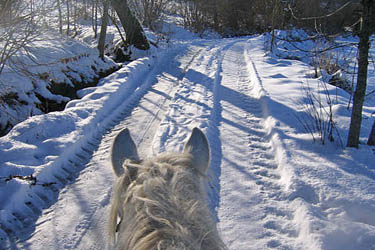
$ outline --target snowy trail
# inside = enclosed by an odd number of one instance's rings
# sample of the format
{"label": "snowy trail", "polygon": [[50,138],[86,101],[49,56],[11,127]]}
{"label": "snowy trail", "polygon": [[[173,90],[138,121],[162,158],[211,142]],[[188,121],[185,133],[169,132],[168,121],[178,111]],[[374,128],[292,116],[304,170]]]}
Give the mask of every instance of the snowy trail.
{"label": "snowy trail", "polygon": [[[126,127],[130,128],[133,137],[139,147],[140,155],[144,156],[158,153],[151,151],[154,137],[162,121],[165,123],[168,117],[165,113],[183,105],[179,101],[183,93],[190,94],[187,90],[187,86],[182,83],[191,65],[201,64],[201,60],[207,57],[211,58],[215,53],[209,52],[214,46],[203,49],[199,46],[191,48],[179,61],[172,58],[167,67],[163,65],[149,72],[145,78],[145,83],[138,88],[129,98],[128,105],[110,115],[112,118],[107,127],[111,129],[100,138],[91,143],[95,149],[91,156],[89,152],[81,158],[82,162],[75,163],[82,170],[77,177],[75,172],[68,176],[73,183],[63,183],[67,186],[60,192],[57,202],[44,211],[35,224],[35,230],[31,234],[31,238],[12,247],[16,249],[72,249],[103,249],[107,247],[104,240],[106,227],[106,219],[114,177],[108,159],[111,144],[116,133]],[[157,152],[165,149],[156,149]],[[158,147],[163,147],[162,142]],[[100,143],[99,147],[94,145]],[[179,119],[183,119],[180,115]],[[185,127],[186,132],[189,132]]]}
{"label": "snowy trail", "polygon": [[[62,164],[60,173],[54,176],[60,188],[56,190],[50,187],[53,198],[40,192],[41,199],[51,205],[40,214],[31,230],[26,234],[28,238],[12,245],[14,249],[106,249],[105,240],[106,220],[114,177],[108,159],[110,149],[113,138],[121,129],[128,127],[139,149],[141,157],[149,156],[164,151],[180,151],[192,128],[199,127],[207,134],[211,149],[211,169],[210,178],[207,188],[211,208],[218,220],[218,227],[229,249],[303,249],[298,240],[298,230],[293,222],[295,212],[282,192],[283,188],[280,180],[283,174],[278,167],[273,146],[264,119],[266,109],[261,100],[262,86],[257,82],[251,59],[247,53],[248,42],[244,39],[229,39],[218,41],[200,41],[178,51],[182,54],[178,57],[176,51],[163,57],[153,66],[145,69],[143,73],[132,78],[127,91],[117,94],[118,102],[100,110],[104,118],[93,131],[85,132],[86,143],[79,142],[66,158],[76,170]],[[35,214],[39,214],[37,205],[30,205],[35,207]]]}
{"label": "snowy trail", "polygon": [[[6,136],[0,137],[0,249],[48,250],[52,249],[81,250],[113,249],[105,240],[106,224],[113,183],[115,178],[109,162],[109,153],[114,136],[125,127],[129,128],[142,158],[166,151],[181,151],[193,127],[199,127],[207,136],[211,150],[211,165],[205,188],[210,208],[216,218],[218,229],[230,250],[286,249],[337,250],[375,250],[375,233],[374,198],[375,188],[373,158],[375,148],[363,145],[357,150],[343,149],[336,143],[321,145],[314,141],[295,117],[308,114],[304,83],[317,95],[321,94],[321,79],[312,79],[309,66],[302,62],[274,57],[264,54],[264,35],[250,38],[173,41],[172,47],[156,49],[151,56],[135,60],[101,81],[97,87],[83,89],[78,93],[81,99],[70,101],[64,111],[34,116],[14,127]],[[327,85],[329,92],[335,96],[333,110],[340,134],[345,132],[350,116],[347,106],[349,94],[333,86]],[[366,107],[368,118],[374,106],[370,100]],[[372,120],[368,119],[364,122],[372,126]]]}
{"label": "snowy trail", "polygon": [[[289,206],[287,201],[283,200],[281,193],[282,187],[279,182],[280,175],[274,155],[274,151],[264,124],[264,113],[259,96],[259,90],[262,86],[257,86],[257,82],[253,81],[248,60],[245,55],[246,42],[236,42],[225,54],[221,66],[222,70],[221,79],[217,83],[221,109],[221,119],[219,128],[223,154],[221,169],[221,186],[219,216],[222,220],[219,224],[223,235],[230,249],[297,249],[297,233],[292,221],[294,211]],[[252,246],[247,245],[249,241],[254,242]]]}
{"label": "snowy trail", "polygon": [[[67,187],[60,196],[58,202],[44,213],[44,215],[38,220],[52,222],[58,231],[52,233],[47,229],[52,226],[46,225],[46,231],[39,224],[35,234],[32,238],[33,244],[36,238],[40,238],[46,244],[46,239],[53,239],[47,249],[106,249],[105,240],[100,240],[105,237],[106,223],[106,219],[108,212],[108,208],[114,177],[108,159],[111,144],[115,135],[122,129],[126,127],[136,128],[133,135],[136,139],[141,149],[145,149],[150,142],[153,133],[168,102],[171,98],[170,96],[172,89],[176,87],[176,80],[171,75],[167,81],[167,78],[157,74],[158,82],[141,100],[137,106],[134,106],[130,116],[127,117],[112,129],[109,133],[104,136],[98,149],[94,154],[92,158],[75,182]],[[35,249],[32,244],[29,249]],[[74,230],[66,230],[71,227]],[[139,151],[143,154],[143,150]],[[94,196],[95,200],[91,200]],[[149,114],[147,117],[145,113]],[[38,245],[34,247],[37,249]]]}

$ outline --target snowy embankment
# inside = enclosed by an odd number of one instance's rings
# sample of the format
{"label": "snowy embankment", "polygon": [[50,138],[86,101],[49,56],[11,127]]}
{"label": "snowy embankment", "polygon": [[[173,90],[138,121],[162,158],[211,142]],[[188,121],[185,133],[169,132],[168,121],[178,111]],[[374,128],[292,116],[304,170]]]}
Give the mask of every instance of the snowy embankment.
{"label": "snowy embankment", "polygon": [[[81,99],[70,101],[63,112],[54,112],[44,115],[34,116],[14,127],[9,134],[1,138],[1,189],[0,193],[1,201],[1,224],[4,231],[17,229],[22,232],[23,224],[40,213],[43,207],[48,207],[50,201],[55,199],[58,191],[63,187],[70,175],[79,171],[76,167],[75,161],[85,159],[85,156],[95,150],[95,143],[108,128],[118,114],[112,111],[130,103],[131,99],[124,102],[138,87],[138,83],[145,72],[149,69],[152,59],[143,59],[130,64],[116,73],[105,79],[105,86],[101,86],[103,82],[99,82],[99,87],[94,87],[82,90],[80,94],[85,96]],[[32,176],[35,181],[20,180],[19,178],[9,179],[8,176]],[[125,85],[123,82],[133,82]]]}
{"label": "snowy embankment", "polygon": [[[180,151],[192,127],[200,127],[207,135],[211,149],[211,175],[207,186],[211,208],[218,221],[218,227],[229,249],[309,249],[342,250],[375,249],[375,169],[371,161],[374,157],[374,148],[361,145],[359,150],[343,149],[338,141],[324,145],[314,141],[296,117],[305,112],[303,103],[307,102],[303,85],[307,82],[314,93],[321,93],[319,80],[306,78],[310,72],[309,67],[301,62],[264,56],[263,37],[213,40],[194,40],[159,52],[157,56],[136,60],[112,75],[100,81],[99,86],[81,90],[82,99],[70,101],[64,111],[33,117],[15,126],[10,133],[0,139],[0,248],[27,249],[106,249],[104,242],[106,217],[114,177],[107,160],[113,136],[124,127],[129,128],[142,156],[155,154],[165,150]],[[349,97],[346,92],[328,86],[330,93],[335,93],[334,112],[341,137],[344,142],[350,113],[344,108]],[[366,102],[365,116],[373,111],[373,103]],[[366,136],[371,120],[365,120],[363,136]]]}
{"label": "snowy embankment", "polygon": [[32,116],[58,110],[63,110],[66,103],[72,99],[77,98],[76,91],[82,88],[96,85],[98,79],[107,75],[118,69],[120,67],[109,58],[104,61],[100,60],[97,48],[91,48],[87,45],[76,40],[64,37],[56,33],[46,32],[13,55],[8,60],[0,75],[0,135],[7,133],[14,125]]}
{"label": "snowy embankment", "polygon": [[[258,50],[261,45],[258,40],[249,51],[257,73],[259,83],[264,87],[269,116],[265,121],[270,130],[275,146],[280,152],[276,157],[284,174],[280,181],[285,185],[285,191],[292,206],[297,209],[293,219],[298,228],[298,236],[305,244],[306,249],[375,249],[375,203],[374,199],[375,191],[375,165],[372,163],[375,155],[375,148],[360,144],[360,149],[343,149],[341,143],[345,143],[350,119],[350,112],[347,108],[350,95],[346,92],[328,84],[326,92],[320,79],[310,79],[311,70],[302,62],[264,57],[263,51]],[[333,117],[337,127],[336,142],[323,145],[319,142],[313,143],[311,136],[304,128],[303,124],[296,118],[305,115],[307,98],[305,90],[307,84],[315,95],[322,100],[323,106],[328,110],[327,90],[330,95],[332,101]],[[372,124],[371,113],[375,111],[373,98],[368,98],[364,107],[364,118],[361,141],[366,142]],[[369,81],[369,89],[375,89],[374,83]],[[369,80],[375,76],[370,73]]]}

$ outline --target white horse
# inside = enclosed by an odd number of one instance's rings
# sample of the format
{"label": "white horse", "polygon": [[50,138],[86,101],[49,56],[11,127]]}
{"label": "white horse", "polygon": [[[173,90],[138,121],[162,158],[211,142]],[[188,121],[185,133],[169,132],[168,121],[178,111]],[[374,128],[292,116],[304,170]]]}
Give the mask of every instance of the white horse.
{"label": "white horse", "polygon": [[189,140],[186,144],[182,153],[164,153],[152,159],[141,161],[138,156],[137,149],[128,129],[122,130],[116,137],[112,147],[111,158],[114,171],[118,178],[113,193],[109,223],[109,236],[116,249],[127,250],[216,250],[227,249],[220,238],[212,215],[206,203],[205,192],[201,181],[206,175],[209,164],[209,147],[206,137],[198,128],[194,128]]}

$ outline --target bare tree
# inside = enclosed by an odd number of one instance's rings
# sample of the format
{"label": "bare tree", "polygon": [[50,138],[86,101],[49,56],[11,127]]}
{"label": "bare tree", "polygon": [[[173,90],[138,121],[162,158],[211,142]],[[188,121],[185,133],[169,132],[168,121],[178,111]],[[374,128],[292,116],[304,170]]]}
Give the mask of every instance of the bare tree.
{"label": "bare tree", "polygon": [[26,45],[35,39],[38,35],[33,21],[35,13],[27,11],[27,6],[23,5],[21,1],[15,0],[4,0],[0,2],[0,6],[5,8],[0,10],[0,75],[3,70],[8,60],[20,50],[26,48]]}
{"label": "bare tree", "polygon": [[364,100],[366,92],[366,88],[367,82],[369,50],[370,46],[370,36],[374,30],[372,25],[375,25],[372,21],[375,15],[375,2],[372,0],[362,0],[361,3],[363,7],[363,12],[360,25],[361,25],[359,36],[360,40],[358,46],[359,53],[358,64],[358,72],[356,88],[354,95],[352,112],[350,126],[347,143],[347,147],[354,147],[358,148],[359,142],[362,119],[362,112]]}
{"label": "bare tree", "polygon": [[272,19],[271,24],[272,22],[271,30],[271,34],[272,36],[270,48],[271,54],[273,51],[273,49],[275,37],[275,29],[277,21],[276,19],[280,14],[279,15],[280,9],[280,1],[278,0],[274,0],[273,7],[272,15]]}
{"label": "bare tree", "polygon": [[103,5],[103,12],[101,25],[101,29],[99,37],[98,46],[99,54],[100,58],[104,61],[104,57],[105,45],[106,34],[108,19],[109,0],[104,0]]}
{"label": "bare tree", "polygon": [[67,13],[66,16],[67,20],[66,18],[67,27],[66,34],[69,35],[70,33],[70,10],[71,12],[70,8],[71,10],[70,5],[71,7],[70,1],[72,0],[65,0]]}
{"label": "bare tree", "polygon": [[129,0],[129,4],[131,3],[135,10],[138,17],[142,22],[144,26],[149,28],[154,31],[157,30],[158,26],[157,24],[162,20],[162,13],[165,9],[166,5],[168,1],[166,0]]}
{"label": "bare tree", "polygon": [[138,49],[143,50],[149,50],[150,46],[143,29],[140,23],[131,10],[128,4],[127,0],[110,0],[112,6],[115,10],[125,31],[126,35],[126,41],[128,45],[132,45]]}
{"label": "bare tree", "polygon": [[[375,0],[361,0],[362,11],[361,12],[359,25],[360,27],[358,33],[360,41],[357,46],[358,48],[358,67],[356,89],[354,95],[352,112],[349,133],[347,143],[347,147],[358,147],[359,141],[362,118],[362,112],[366,91],[369,58],[370,36],[374,31],[375,21]],[[300,18],[296,18],[293,9],[289,8],[292,15],[296,20],[313,22],[315,27],[315,31],[325,36],[325,34],[322,30],[320,24],[325,23],[322,21],[318,22],[315,20],[320,20],[331,18],[336,15],[345,10],[345,8],[354,2],[349,0],[347,3],[342,5],[334,11],[322,15]],[[319,8],[317,7],[313,9]],[[326,49],[326,51],[330,48]]]}
{"label": "bare tree", "polygon": [[57,0],[58,15],[59,23],[59,33],[62,34],[63,32],[63,26],[62,15],[61,4],[61,0]]}
{"label": "bare tree", "polygon": [[370,134],[368,140],[367,144],[373,146],[375,146],[375,120],[374,120]]}
{"label": "bare tree", "polygon": [[94,0],[93,4],[92,5],[92,26],[94,33],[94,38],[97,38],[98,22],[98,4],[99,0]]}

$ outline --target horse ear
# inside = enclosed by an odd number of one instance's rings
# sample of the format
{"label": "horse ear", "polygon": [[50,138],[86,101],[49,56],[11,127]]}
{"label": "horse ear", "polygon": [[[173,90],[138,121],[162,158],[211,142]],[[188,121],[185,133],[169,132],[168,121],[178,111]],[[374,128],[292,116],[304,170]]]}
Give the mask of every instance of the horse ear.
{"label": "horse ear", "polygon": [[193,155],[194,160],[194,164],[199,168],[198,170],[203,174],[205,174],[208,168],[210,160],[210,153],[208,141],[206,137],[203,132],[199,129],[198,128],[194,128],[190,137],[188,141],[185,145],[184,148],[184,152],[187,152]]}
{"label": "horse ear", "polygon": [[127,159],[138,161],[139,159],[136,146],[132,138],[131,138],[129,129],[126,128],[119,132],[116,136],[112,145],[111,154],[111,158],[112,164],[114,171],[117,176],[121,176],[124,173],[123,164]]}

